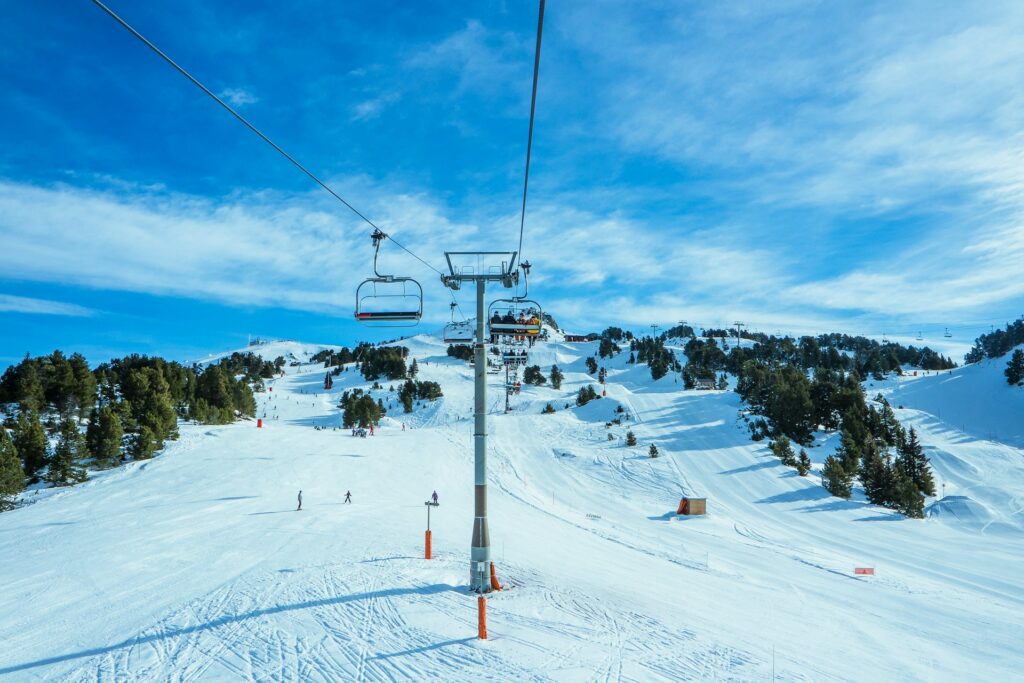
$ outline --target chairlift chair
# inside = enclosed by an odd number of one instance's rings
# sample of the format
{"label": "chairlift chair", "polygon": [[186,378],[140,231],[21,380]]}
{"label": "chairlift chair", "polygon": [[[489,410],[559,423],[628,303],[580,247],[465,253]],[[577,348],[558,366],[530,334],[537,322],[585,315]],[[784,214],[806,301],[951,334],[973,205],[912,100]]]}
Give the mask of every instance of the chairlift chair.
{"label": "chairlift chair", "polygon": [[475,332],[470,321],[450,323],[445,326],[443,333],[443,342],[451,344],[467,344],[475,341]]}
{"label": "chairlift chair", "polygon": [[458,304],[453,301],[449,304],[451,309],[452,317],[452,321],[444,327],[442,334],[443,341],[446,343],[463,344],[475,342],[475,330],[471,320],[454,321],[454,312]]}
{"label": "chairlift chair", "polygon": [[357,321],[372,327],[402,327],[415,326],[421,320],[423,309],[423,291],[419,282],[412,278],[380,274],[377,269],[377,260],[380,244],[387,236],[378,229],[371,236],[375,248],[374,261],[374,277],[366,279],[357,287],[356,296],[355,317]]}
{"label": "chairlift chair", "polygon": [[[537,337],[541,334],[543,315],[540,305],[536,301],[519,298],[509,298],[492,301],[488,309],[488,328],[491,335],[517,338]],[[499,314],[496,322],[494,313]],[[504,310],[505,314],[500,313]]]}
{"label": "chairlift chair", "polygon": [[[522,262],[519,266],[523,273],[524,289],[523,295],[492,301],[488,308],[487,317],[489,332],[492,336],[511,337],[515,340],[523,341],[527,338],[535,339],[541,334],[543,326],[543,312],[539,303],[528,298],[528,277],[531,266],[529,262]],[[500,314],[502,310],[506,311],[504,315]]]}
{"label": "chairlift chair", "polygon": [[944,337],[946,338],[950,338],[953,336],[947,327],[946,329],[945,327]]}

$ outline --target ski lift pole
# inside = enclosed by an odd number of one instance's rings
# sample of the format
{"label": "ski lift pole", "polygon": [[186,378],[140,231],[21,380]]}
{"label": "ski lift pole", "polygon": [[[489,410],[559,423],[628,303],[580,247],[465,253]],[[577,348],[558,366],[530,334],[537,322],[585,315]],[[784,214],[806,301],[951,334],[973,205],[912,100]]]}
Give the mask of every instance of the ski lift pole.
{"label": "ski lift pole", "polygon": [[486,393],[485,294],[486,280],[476,279],[476,320],[475,367],[474,456],[475,512],[472,536],[471,555],[471,590],[483,593],[489,592],[490,586],[489,568],[491,557],[487,510],[486,452],[487,444],[486,419]]}

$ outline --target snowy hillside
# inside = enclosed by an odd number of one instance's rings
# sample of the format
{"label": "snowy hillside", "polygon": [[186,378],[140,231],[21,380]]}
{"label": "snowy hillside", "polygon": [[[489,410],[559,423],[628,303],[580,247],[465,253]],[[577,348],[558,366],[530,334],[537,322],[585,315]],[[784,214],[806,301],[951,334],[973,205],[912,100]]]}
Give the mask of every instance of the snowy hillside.
{"label": "snowy hillside", "polygon": [[[419,363],[419,379],[440,382],[445,396],[404,415],[388,381],[372,392],[390,411],[373,438],[354,438],[340,426],[339,394],[370,384],[352,369],[337,375],[331,392],[323,391],[324,367],[306,362],[321,346],[279,341],[247,350],[294,362],[257,397],[264,428],[250,421],[219,427],[182,425],[181,438],[156,459],[127,466],[0,516],[0,678],[12,680],[666,680],[885,680],[1015,680],[1023,669],[1024,439],[1020,392],[1006,399],[996,362],[866,388],[888,395],[900,418],[919,430],[947,498],[931,501],[928,519],[912,520],[864,502],[833,499],[812,476],[802,478],[749,438],[733,391],[684,391],[671,374],[654,383],[645,365],[627,365],[628,351],[608,361],[607,397],[577,408],[572,399],[581,385],[597,384],[584,365],[598,343],[542,342],[530,354],[546,375],[555,362],[566,375],[561,389],[526,386],[504,415],[503,374],[490,376],[490,525],[498,577],[509,588],[488,598],[489,641],[476,640],[476,602],[467,589],[473,504],[472,369],[449,356],[438,336],[422,335],[401,341]],[[423,560],[424,502],[435,489],[442,504],[431,516],[435,560]],[[681,494],[708,497],[706,517],[676,517]],[[619,406],[631,419],[607,428]],[[627,428],[640,439],[634,448],[623,445]],[[819,447],[810,453],[817,468],[828,453]],[[874,567],[875,576],[855,576],[855,567]],[[653,442],[662,457],[646,457]]]}

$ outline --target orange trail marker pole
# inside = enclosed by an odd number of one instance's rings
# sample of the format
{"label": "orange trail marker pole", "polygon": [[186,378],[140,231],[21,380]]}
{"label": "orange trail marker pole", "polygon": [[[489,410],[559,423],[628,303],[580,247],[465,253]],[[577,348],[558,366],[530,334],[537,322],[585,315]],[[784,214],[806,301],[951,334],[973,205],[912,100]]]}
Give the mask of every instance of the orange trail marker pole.
{"label": "orange trail marker pole", "polygon": [[487,639],[486,612],[486,598],[481,595],[478,598],[478,638],[482,640]]}
{"label": "orange trail marker pole", "polygon": [[425,504],[427,512],[427,528],[425,534],[425,559],[429,560],[432,559],[432,533],[430,527],[430,512],[432,507],[437,507],[439,504],[428,500]]}

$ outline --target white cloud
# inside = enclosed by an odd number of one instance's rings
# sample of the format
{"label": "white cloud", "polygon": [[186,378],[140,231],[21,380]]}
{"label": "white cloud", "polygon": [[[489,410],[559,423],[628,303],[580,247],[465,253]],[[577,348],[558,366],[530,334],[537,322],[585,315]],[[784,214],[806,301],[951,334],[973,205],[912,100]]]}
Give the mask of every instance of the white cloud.
{"label": "white cloud", "polygon": [[18,313],[84,317],[93,316],[97,312],[92,309],[69,303],[10,295],[0,293],[0,312],[7,313]]}
{"label": "white cloud", "polygon": [[259,98],[255,96],[252,92],[242,88],[226,88],[217,95],[221,98],[225,100],[234,107],[238,108],[258,102]]}
{"label": "white cloud", "polygon": [[[367,226],[352,217],[344,207],[323,203],[316,194],[291,197],[240,196],[231,200],[215,201],[184,195],[144,192],[113,194],[64,186],[49,188],[0,181],[0,241],[4,246],[4,276],[16,279],[213,300],[236,305],[279,306],[301,310],[341,312],[351,309],[354,289],[362,277],[372,273],[372,250]],[[438,262],[441,245],[434,236],[458,235],[467,229],[444,218],[441,211],[423,198],[405,193],[368,201],[365,207],[386,231],[396,226],[395,237]],[[431,271],[386,242],[381,255],[381,271],[404,268],[425,279]]]}
{"label": "white cloud", "polygon": [[351,109],[351,120],[356,121],[363,121],[377,118],[386,107],[398,101],[400,97],[396,92],[390,92],[355,104]]}
{"label": "white cloud", "polygon": [[[862,3],[853,11],[841,5],[796,2],[740,12],[725,6],[668,5],[660,10],[620,3],[576,7],[566,34],[608,80],[593,87],[596,132],[615,140],[629,152],[658,157],[696,169],[722,169],[747,178],[756,200],[778,204],[854,209],[870,213],[933,201],[939,192],[966,192],[979,204],[997,198],[1020,207],[1024,196],[1024,94],[1019,69],[1024,60],[1024,4],[1008,2],[980,6],[949,3]],[[593,22],[594,14],[603,14],[606,21]]]}
{"label": "white cloud", "polygon": [[[582,326],[688,320],[721,325],[737,318],[783,329],[848,329],[857,320],[910,321],[971,317],[1024,296],[1019,264],[1024,262],[1024,223],[1011,221],[998,230],[975,228],[961,235],[925,236],[915,248],[868,261],[854,260],[834,268],[809,270],[801,265],[814,254],[793,253],[784,245],[755,244],[728,225],[697,229],[670,221],[597,214],[550,200],[536,203],[529,213],[523,256],[535,264],[531,291],[558,317]],[[218,201],[159,191],[118,189],[117,194],[70,187],[43,187],[0,181],[0,240],[4,245],[4,273],[7,278],[218,301],[232,305],[276,306],[348,316],[357,284],[373,272],[369,227],[315,193],[287,196],[240,194]],[[445,250],[514,249],[518,234],[518,214],[479,214],[459,223],[449,218],[451,209],[425,195],[375,186],[365,178],[347,178],[337,184],[361,199],[360,207],[400,243],[441,269]],[[427,318],[443,319],[448,296],[435,273],[387,240],[381,251],[379,272],[419,277],[429,298]]]}

